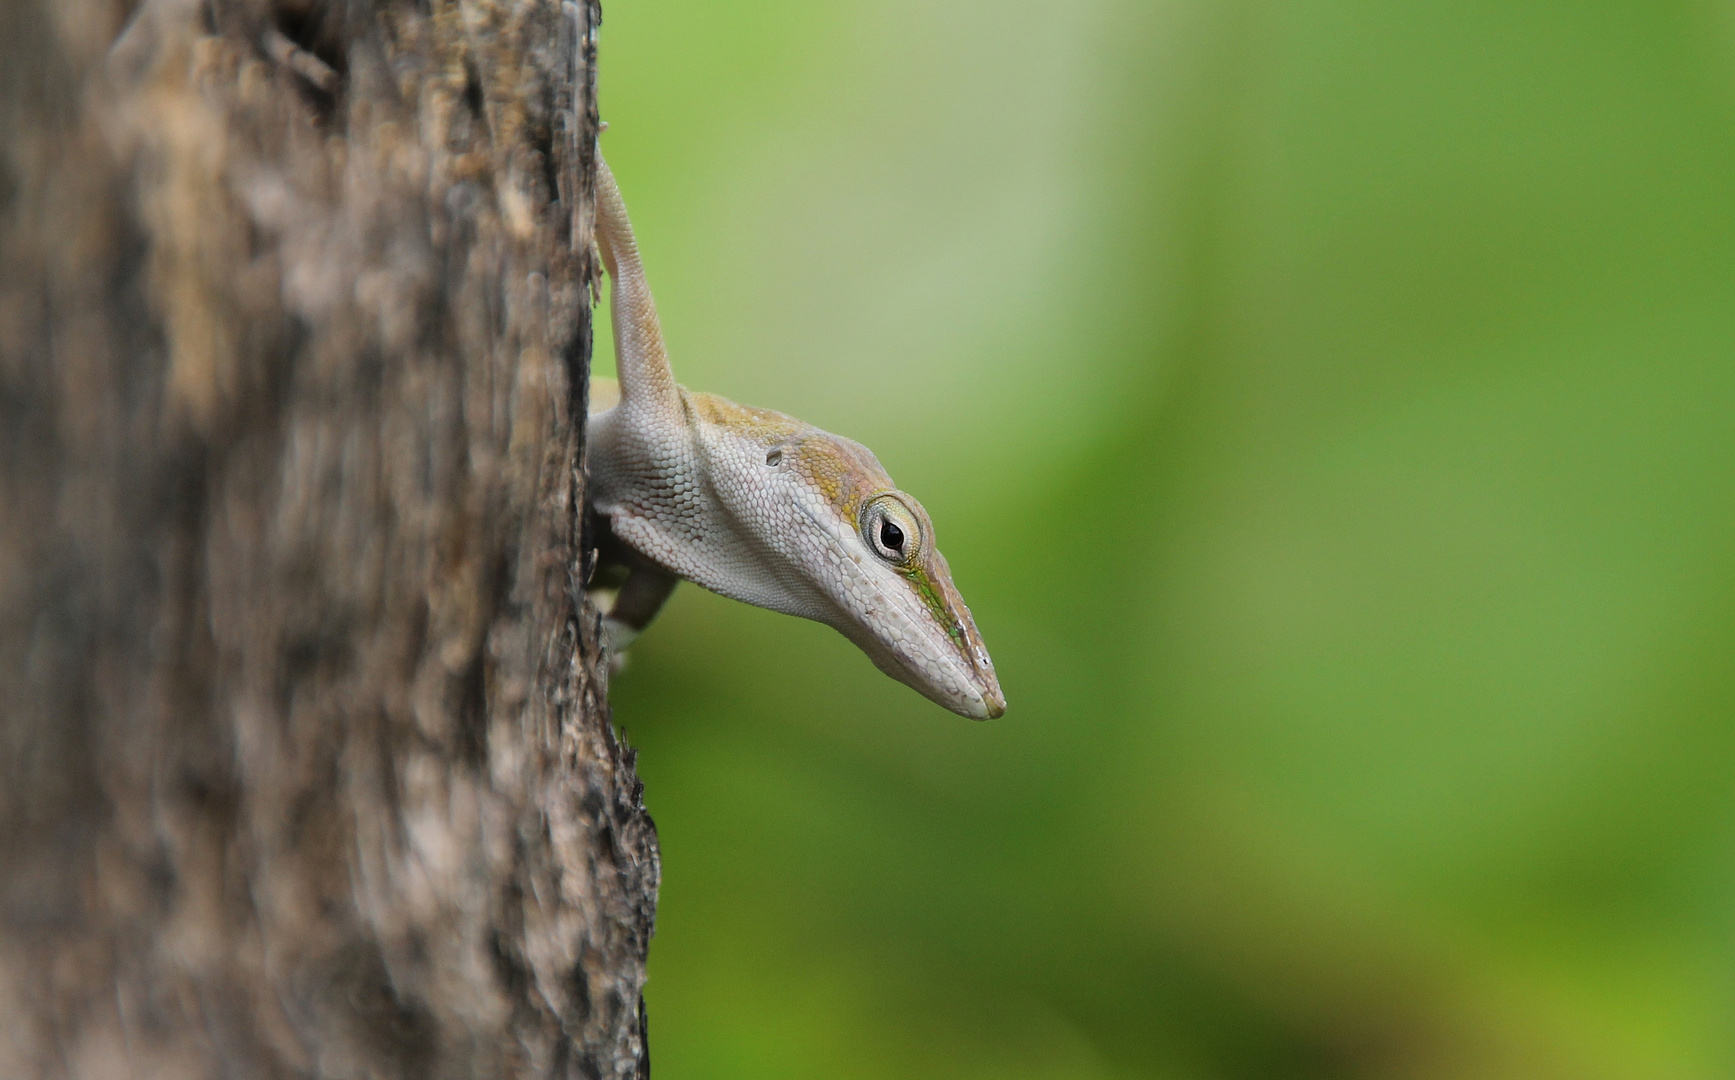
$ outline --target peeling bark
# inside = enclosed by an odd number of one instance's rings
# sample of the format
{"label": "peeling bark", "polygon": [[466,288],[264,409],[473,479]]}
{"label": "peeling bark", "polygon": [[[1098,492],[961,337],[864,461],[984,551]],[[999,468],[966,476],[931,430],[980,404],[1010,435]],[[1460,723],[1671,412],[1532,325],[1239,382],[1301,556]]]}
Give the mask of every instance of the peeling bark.
{"label": "peeling bark", "polygon": [[646,1077],[641,992],[660,864],[631,756],[610,729],[591,610],[583,604],[583,400],[589,352],[595,0],[19,0],[0,6],[0,659],[0,1077]]}

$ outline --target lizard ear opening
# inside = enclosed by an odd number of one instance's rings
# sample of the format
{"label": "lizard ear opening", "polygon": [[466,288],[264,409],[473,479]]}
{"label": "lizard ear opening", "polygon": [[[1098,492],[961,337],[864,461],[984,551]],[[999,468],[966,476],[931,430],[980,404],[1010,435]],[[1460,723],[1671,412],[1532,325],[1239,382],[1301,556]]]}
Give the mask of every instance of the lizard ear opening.
{"label": "lizard ear opening", "polygon": [[771,467],[775,467],[780,464],[782,457],[782,449],[773,449],[767,453],[765,460],[765,464]]}

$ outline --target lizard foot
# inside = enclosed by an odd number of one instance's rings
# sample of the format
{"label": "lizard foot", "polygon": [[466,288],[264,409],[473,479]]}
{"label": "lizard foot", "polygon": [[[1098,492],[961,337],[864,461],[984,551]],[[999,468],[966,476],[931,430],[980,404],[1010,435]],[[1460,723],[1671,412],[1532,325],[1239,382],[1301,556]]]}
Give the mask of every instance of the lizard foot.
{"label": "lizard foot", "polygon": [[626,667],[629,657],[627,650],[640,631],[624,622],[607,616],[601,620],[601,641],[609,675],[614,676]]}

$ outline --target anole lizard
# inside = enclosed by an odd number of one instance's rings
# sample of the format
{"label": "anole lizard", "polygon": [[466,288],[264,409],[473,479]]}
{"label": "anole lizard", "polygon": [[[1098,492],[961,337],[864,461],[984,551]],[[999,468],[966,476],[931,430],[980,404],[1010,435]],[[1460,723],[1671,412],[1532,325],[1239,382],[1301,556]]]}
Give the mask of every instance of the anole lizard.
{"label": "anole lizard", "polygon": [[855,643],[881,670],[956,713],[980,719],[999,718],[1006,708],[992,662],[936,544],[930,517],[914,498],[898,489],[868,448],[775,411],[748,407],[676,385],[627,212],[614,177],[598,155],[597,232],[599,254],[609,277],[619,392],[593,379],[589,442],[591,493],[604,574],[625,577],[604,623],[606,644],[617,654],[650,622],[681,578],[743,602],[829,624]]}

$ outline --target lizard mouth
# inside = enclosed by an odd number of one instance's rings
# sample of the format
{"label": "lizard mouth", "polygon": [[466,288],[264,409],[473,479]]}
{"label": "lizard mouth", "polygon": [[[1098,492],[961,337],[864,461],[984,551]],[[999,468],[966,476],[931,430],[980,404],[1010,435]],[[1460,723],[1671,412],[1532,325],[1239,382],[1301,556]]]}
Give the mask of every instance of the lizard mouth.
{"label": "lizard mouth", "polygon": [[1006,712],[1006,703],[994,666],[967,607],[945,573],[942,559],[938,571],[919,585],[912,580],[899,605],[910,615],[905,624],[924,628],[913,640],[908,636],[865,634],[874,639],[872,646],[858,642],[883,671],[957,714],[980,720],[997,719]]}
{"label": "lizard mouth", "polygon": [[953,705],[947,706],[962,714],[980,720],[998,719],[1006,712],[1006,700],[998,682],[997,675],[975,628],[966,615],[967,636],[966,640],[967,682],[974,694],[974,700],[966,710]]}
{"label": "lizard mouth", "polygon": [[952,581],[947,562],[937,550],[931,550],[916,565],[899,572],[909,583],[916,597],[927,610],[936,626],[943,629],[947,639],[948,652],[969,692],[967,709],[948,702],[941,702],[961,714],[978,719],[994,719],[1004,715],[1006,704],[992,661],[968,608]]}
{"label": "lizard mouth", "polygon": [[977,720],[988,720],[1000,718],[1006,712],[1006,701],[991,666],[984,672],[972,664],[957,673],[963,677],[964,692],[960,694],[955,686],[946,686],[929,679],[918,682],[906,680],[914,688],[936,702],[956,713]]}
{"label": "lizard mouth", "polygon": [[883,673],[913,689],[935,703],[959,715],[976,720],[997,719],[1006,712],[1006,701],[990,666],[984,678],[974,667],[957,658],[948,657],[946,662],[935,663],[927,654],[913,655],[908,647],[896,647],[857,624],[839,627],[874,663]]}
{"label": "lizard mouth", "polygon": [[989,687],[983,698],[984,714],[979,718],[984,719],[997,719],[1004,715],[1006,708],[1006,700],[996,681],[994,685]]}

